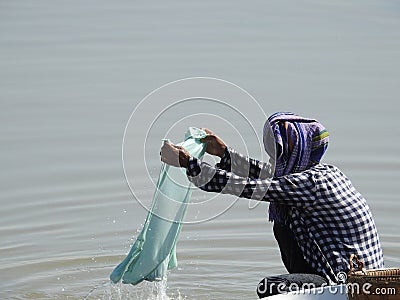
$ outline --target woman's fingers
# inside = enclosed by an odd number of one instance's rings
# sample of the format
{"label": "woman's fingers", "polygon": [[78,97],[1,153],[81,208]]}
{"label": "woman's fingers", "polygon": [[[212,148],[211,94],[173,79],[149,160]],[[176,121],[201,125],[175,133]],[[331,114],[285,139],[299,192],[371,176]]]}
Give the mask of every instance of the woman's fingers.
{"label": "woman's fingers", "polygon": [[213,134],[213,132],[207,128],[199,128],[204,131],[209,135],[209,134]]}
{"label": "woman's fingers", "polygon": [[185,150],[182,146],[174,145],[172,144],[173,147],[179,150]]}
{"label": "woman's fingers", "polygon": [[164,142],[163,147],[162,145],[160,152],[162,162],[163,160],[164,162],[165,157],[168,156],[172,149],[171,144],[168,142]]}
{"label": "woman's fingers", "polygon": [[179,158],[180,148],[184,149],[180,146],[177,146],[166,141],[161,148],[160,155],[161,153],[161,161],[170,165],[179,167],[178,166],[180,165],[179,160]]}
{"label": "woman's fingers", "polygon": [[204,143],[209,142],[214,139],[215,139],[215,136],[212,134],[208,134],[208,135],[201,139],[200,138],[200,142]]}
{"label": "woman's fingers", "polygon": [[168,141],[164,141],[164,142],[161,148],[163,151],[163,149],[167,149],[168,146],[169,148],[170,144]]}

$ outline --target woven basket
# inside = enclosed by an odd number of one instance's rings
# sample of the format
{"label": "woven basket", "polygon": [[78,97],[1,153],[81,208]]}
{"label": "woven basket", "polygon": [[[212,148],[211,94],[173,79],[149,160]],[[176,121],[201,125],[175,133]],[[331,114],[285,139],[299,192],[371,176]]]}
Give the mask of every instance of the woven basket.
{"label": "woven basket", "polygon": [[[365,270],[363,262],[358,259],[356,255],[352,255],[350,258],[350,270],[347,277],[347,295],[349,300],[400,300],[400,268],[381,269],[371,270]],[[358,270],[354,269],[353,261],[356,261]]]}

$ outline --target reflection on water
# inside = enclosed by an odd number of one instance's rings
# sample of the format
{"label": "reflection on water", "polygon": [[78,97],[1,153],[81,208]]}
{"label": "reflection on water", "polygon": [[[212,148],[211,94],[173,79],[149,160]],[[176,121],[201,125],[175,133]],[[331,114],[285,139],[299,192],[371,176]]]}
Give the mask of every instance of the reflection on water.
{"label": "reflection on water", "polygon": [[[0,299],[142,299],[165,299],[165,293],[172,299],[247,299],[255,297],[255,286],[265,275],[285,272],[265,214],[268,206],[264,203],[249,211],[247,201],[239,201],[227,212],[210,222],[184,226],[177,249],[179,267],[171,272],[167,283],[145,283],[137,287],[110,284],[107,277],[128,251],[147,212],[130,194],[123,175],[121,159],[122,134],[131,110],[146,94],[165,83],[181,78],[202,75],[222,78],[242,86],[258,99],[265,111],[290,110],[320,119],[332,134],[326,160],[342,168],[367,199],[375,217],[384,249],[385,262],[388,267],[400,265],[398,219],[399,141],[393,134],[397,128],[400,67],[399,8],[391,1],[366,1],[323,3],[316,1],[257,1],[253,4],[204,1],[197,3],[170,1],[158,4],[123,1],[117,4],[108,1],[2,1],[0,12],[0,97],[1,101],[0,194]],[[150,176],[157,177],[159,161],[157,152],[147,154],[151,163]],[[151,199],[154,189],[143,184],[137,195]],[[232,147],[241,143],[234,133],[222,136]],[[143,181],[142,174],[138,174],[136,181]]]}

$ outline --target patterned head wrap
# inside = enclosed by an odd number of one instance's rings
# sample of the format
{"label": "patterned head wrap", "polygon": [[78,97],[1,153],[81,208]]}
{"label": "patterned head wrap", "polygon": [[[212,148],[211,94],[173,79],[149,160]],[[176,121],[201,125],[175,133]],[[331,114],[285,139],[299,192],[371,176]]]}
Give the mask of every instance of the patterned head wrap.
{"label": "patterned head wrap", "polygon": [[[328,146],[329,134],[323,125],[316,120],[302,117],[290,112],[277,112],[270,116],[264,126],[264,145],[265,149],[269,154],[274,153],[272,145],[267,142],[272,139],[267,136],[273,135],[275,142],[276,150],[275,173],[275,177],[277,177],[303,171],[319,163]],[[287,218],[287,206],[270,203],[269,216],[270,221],[285,222]]]}

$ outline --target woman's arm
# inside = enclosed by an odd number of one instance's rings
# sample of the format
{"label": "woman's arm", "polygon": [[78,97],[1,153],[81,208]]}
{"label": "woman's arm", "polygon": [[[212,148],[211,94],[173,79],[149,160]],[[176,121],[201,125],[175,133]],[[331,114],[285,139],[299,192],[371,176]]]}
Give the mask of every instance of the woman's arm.
{"label": "woman's arm", "polygon": [[227,171],[232,172],[240,176],[254,178],[266,179],[273,177],[271,165],[243,155],[237,152],[232,148],[228,147],[222,140],[210,130],[206,128],[202,128],[208,135],[200,141],[206,143],[207,143],[206,152],[212,155],[218,156],[221,158],[220,162],[216,164],[216,167]]}
{"label": "woman's arm", "polygon": [[231,147],[227,147],[224,156],[221,158],[221,162],[215,166],[243,177],[248,177],[254,179],[267,179],[273,177],[273,169],[271,164],[266,162],[262,162],[258,160],[244,155],[238,152]]}
{"label": "woman's arm", "polygon": [[302,205],[311,204],[315,201],[317,190],[313,171],[309,170],[300,173],[296,173],[272,179],[257,179],[240,176],[228,171],[213,167],[205,163],[200,164],[199,160],[193,157],[183,148],[169,143],[165,143],[161,149],[161,160],[171,165],[178,167],[186,167],[189,180],[202,189],[209,192],[214,192],[230,194],[250,199],[283,203],[290,205]]}
{"label": "woman's arm", "polygon": [[187,173],[189,180],[204,191],[222,193],[235,195],[241,197],[262,201],[277,202],[292,205],[300,205],[302,206],[312,204],[316,198],[316,189],[314,177],[312,172],[307,172],[297,173],[277,178],[269,179],[257,179],[244,177],[209,165],[205,163],[201,163],[195,158],[190,158],[188,162]]}

